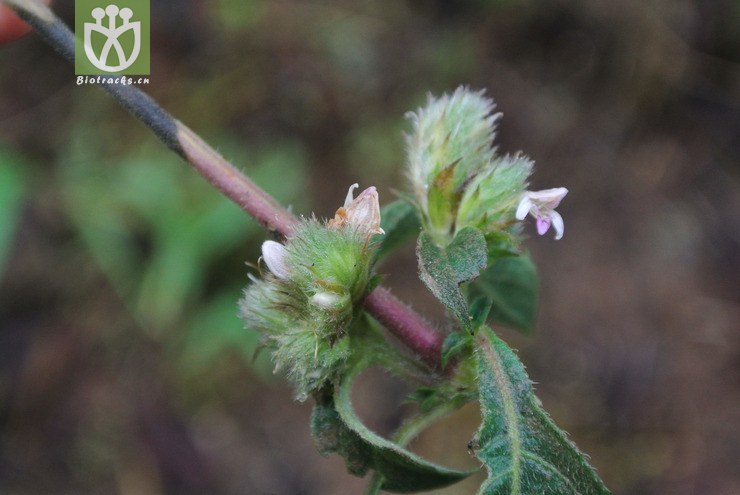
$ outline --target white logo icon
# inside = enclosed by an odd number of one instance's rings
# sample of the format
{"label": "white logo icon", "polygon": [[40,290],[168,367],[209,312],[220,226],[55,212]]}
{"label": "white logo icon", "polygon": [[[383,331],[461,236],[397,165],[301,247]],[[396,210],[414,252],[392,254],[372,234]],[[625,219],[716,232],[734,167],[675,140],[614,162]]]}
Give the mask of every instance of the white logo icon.
{"label": "white logo icon", "polygon": [[[117,5],[111,4],[104,9],[97,7],[90,12],[96,23],[84,23],[84,48],[88,59],[94,66],[103,71],[110,72],[116,72],[127,69],[137,60],[141,47],[141,25],[139,21],[129,22],[133,15],[131,8],[119,9]],[[132,51],[127,57],[119,40],[120,35],[132,29],[134,37],[134,43]],[[98,56],[94,51],[91,43],[92,35],[94,31],[104,35],[106,40]],[[118,65],[107,65],[111,50],[115,51],[118,61]],[[106,15],[108,19],[108,26],[103,25],[103,19]],[[117,27],[117,17],[121,18],[123,22]]]}

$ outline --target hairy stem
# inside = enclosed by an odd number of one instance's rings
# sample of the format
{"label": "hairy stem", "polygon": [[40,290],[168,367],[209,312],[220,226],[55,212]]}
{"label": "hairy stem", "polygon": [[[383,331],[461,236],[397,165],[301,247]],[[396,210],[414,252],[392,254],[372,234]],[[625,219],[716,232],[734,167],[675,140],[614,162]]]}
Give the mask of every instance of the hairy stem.
{"label": "hairy stem", "polygon": [[[150,97],[134,86],[109,83],[103,83],[102,88],[112,96],[133,115],[151,129],[164,144],[182,157],[213,185],[274,234],[283,237],[288,236],[298,219],[219,154],[194,132],[163,109]],[[366,299],[366,309],[405,345],[429,365],[439,366],[442,337],[429,323],[384,288],[378,287]],[[74,34],[50,9],[34,0],[2,0],[27,22],[57,51],[66,59],[74,64]]]}

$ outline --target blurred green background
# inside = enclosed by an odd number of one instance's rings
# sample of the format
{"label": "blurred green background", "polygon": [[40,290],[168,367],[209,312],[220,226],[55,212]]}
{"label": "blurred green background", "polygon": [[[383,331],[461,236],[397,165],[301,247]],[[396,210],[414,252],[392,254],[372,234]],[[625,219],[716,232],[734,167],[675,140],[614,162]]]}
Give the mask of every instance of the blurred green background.
{"label": "blurred green background", "polygon": [[[487,90],[503,113],[498,140],[502,152],[526,151],[537,163],[533,188],[565,186],[571,190],[560,209],[567,225],[563,241],[532,237],[528,242],[542,279],[541,305],[535,337],[498,329],[520,352],[546,408],[587,454],[615,494],[740,494],[740,3],[734,0],[433,1],[370,1],[152,0],[152,82],[143,88],[296,213],[331,216],[352,182],[377,186],[384,204],[403,186],[405,112],[424,104],[426,92],[453,91],[460,83]],[[346,474],[341,458],[321,458],[312,445],[308,424],[310,405],[292,402],[289,389],[262,354],[253,359],[257,339],[236,319],[236,303],[265,236],[258,225],[216,192],[96,87],[75,85],[73,70],[34,34],[0,49],[0,493],[242,494],[360,494],[365,482]],[[399,424],[405,409],[395,406],[409,389],[379,372],[364,377],[355,394],[358,410],[376,430],[386,433]],[[468,407],[415,443],[417,452],[457,467],[476,465],[465,449],[479,417]],[[417,279],[412,245],[379,269],[397,294],[439,322],[441,311]],[[481,476],[436,494],[473,493]],[[72,24],[73,1],[56,1],[55,11]]]}

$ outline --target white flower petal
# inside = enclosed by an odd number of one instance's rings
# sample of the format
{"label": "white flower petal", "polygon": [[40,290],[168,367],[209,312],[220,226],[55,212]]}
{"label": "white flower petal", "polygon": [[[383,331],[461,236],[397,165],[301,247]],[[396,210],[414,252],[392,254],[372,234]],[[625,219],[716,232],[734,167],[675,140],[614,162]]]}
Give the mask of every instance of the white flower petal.
{"label": "white flower petal", "polygon": [[564,223],[563,219],[561,215],[555,211],[551,211],[549,216],[552,221],[552,225],[556,233],[555,238],[556,240],[560,240],[563,236],[564,232]]}
{"label": "white flower petal", "polygon": [[556,208],[568,192],[568,188],[560,187],[559,188],[555,188],[532,192],[528,193],[530,199],[542,209],[552,209]]}
{"label": "white flower petal", "polygon": [[378,194],[375,187],[371,186],[363,191],[346,209],[347,221],[349,226],[369,235],[378,234],[383,234],[384,232],[380,227],[380,211]]}
{"label": "white flower petal", "polygon": [[529,212],[533,205],[529,197],[529,193],[525,192],[520,201],[516,212],[515,217],[519,220],[523,220]]}
{"label": "white flower petal", "polygon": [[353,201],[353,191],[358,188],[359,188],[359,183],[355,183],[350,186],[344,203],[344,207],[346,208],[350,206],[350,205]]}
{"label": "white flower petal", "polygon": [[289,279],[290,271],[288,264],[286,248],[281,243],[269,240],[262,243],[262,257],[269,270],[277,277],[281,279]]}

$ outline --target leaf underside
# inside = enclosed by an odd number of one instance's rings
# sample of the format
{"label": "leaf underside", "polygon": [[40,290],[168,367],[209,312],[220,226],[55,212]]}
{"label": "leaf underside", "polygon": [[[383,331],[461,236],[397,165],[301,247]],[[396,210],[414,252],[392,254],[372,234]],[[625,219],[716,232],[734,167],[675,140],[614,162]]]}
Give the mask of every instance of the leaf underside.
{"label": "leaf underside", "polygon": [[484,495],[599,495],[610,493],[581,452],[554,423],[544,410],[532,390],[531,383],[522,364],[514,352],[487,327],[481,327],[477,339],[478,348],[476,354],[479,378],[480,398],[483,421],[473,442],[477,457],[486,465],[489,475],[478,493]]}
{"label": "leaf underside", "polygon": [[312,429],[319,450],[324,456],[334,452],[344,457],[350,473],[360,476],[364,475],[369,469],[373,469],[383,477],[382,489],[389,492],[408,493],[436,489],[458,482],[472,473],[468,471],[462,471],[446,468],[425,460],[400,446],[370,431],[355,414],[350,401],[351,382],[366,367],[357,365],[342,380],[333,396],[327,392],[318,398],[312,416]]}
{"label": "leaf underside", "polygon": [[[405,447],[425,429],[440,419],[450,414],[461,407],[462,404],[452,401],[448,401],[431,410],[422,413],[406,421],[393,437],[393,441],[401,447]],[[381,474],[375,472],[366,489],[365,495],[378,495],[383,488],[385,480]],[[470,472],[471,474],[477,470]]]}

